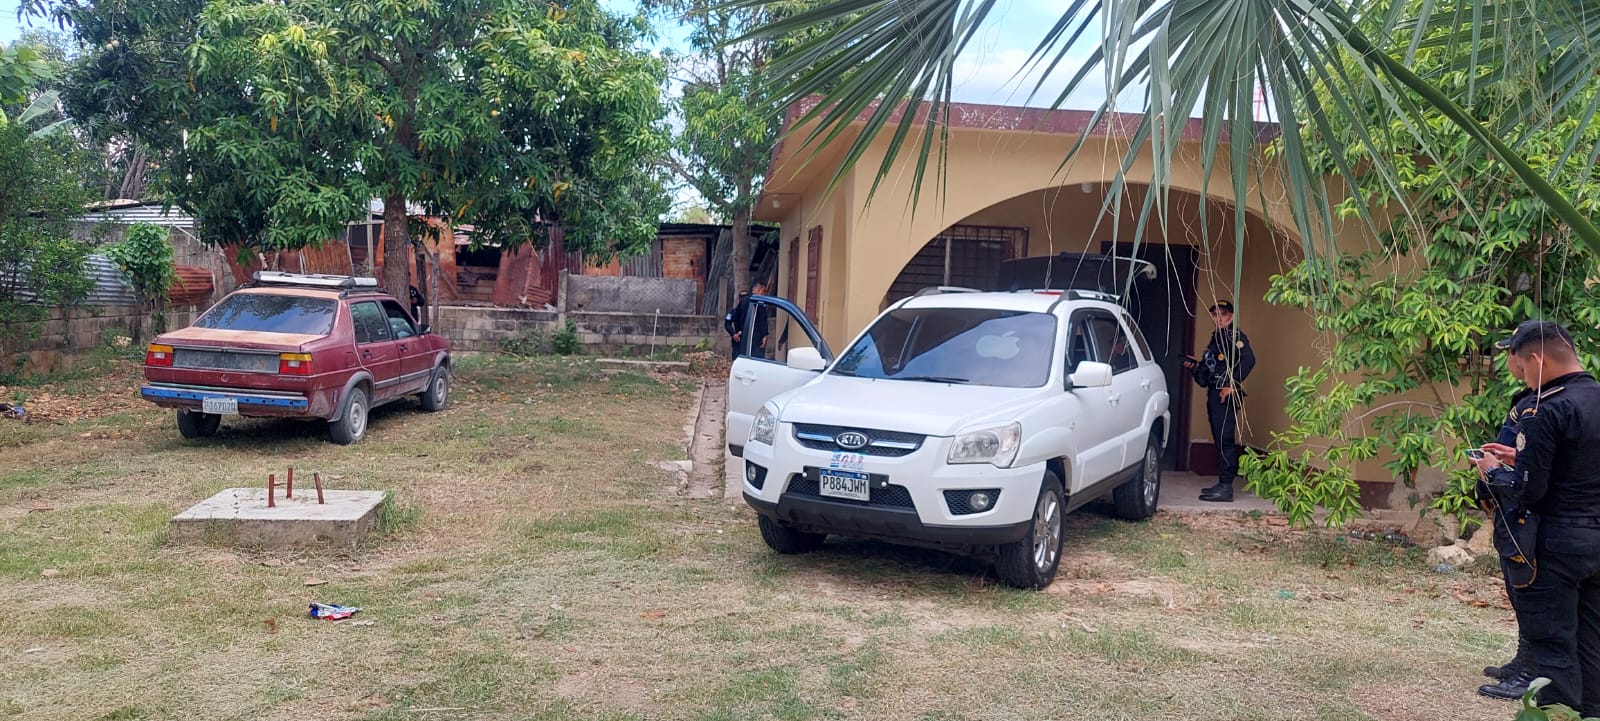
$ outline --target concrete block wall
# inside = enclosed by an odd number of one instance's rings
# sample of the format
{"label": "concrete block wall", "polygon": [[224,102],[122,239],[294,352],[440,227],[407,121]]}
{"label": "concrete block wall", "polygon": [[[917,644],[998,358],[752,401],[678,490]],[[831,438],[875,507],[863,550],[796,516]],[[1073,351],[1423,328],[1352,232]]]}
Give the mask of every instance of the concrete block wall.
{"label": "concrete block wall", "polygon": [[542,329],[548,331],[557,327],[559,314],[553,311],[477,306],[439,306],[431,328],[450,340],[454,349],[465,351],[497,351],[501,339],[510,337],[523,330]]}
{"label": "concrete block wall", "polygon": [[720,318],[708,316],[668,314],[572,313],[567,315],[578,325],[581,344],[585,346],[610,348],[627,345],[643,348],[654,346],[662,350],[675,346],[693,347],[701,344],[714,345],[718,335],[723,332]]}
{"label": "concrete block wall", "polygon": [[656,313],[691,314],[696,308],[697,285],[691,280],[671,278],[615,277],[575,275],[568,274],[560,302],[568,311],[616,313]]}
{"label": "concrete block wall", "polygon": [[[720,318],[690,315],[572,312],[565,315],[577,326],[581,345],[596,352],[615,350],[624,345],[647,350],[652,345],[661,351],[674,346],[691,347],[718,343],[723,332]],[[562,313],[548,311],[475,306],[440,306],[433,328],[450,340],[455,350],[488,352],[500,350],[500,341],[524,331],[537,330],[549,334],[557,332],[564,323]]]}
{"label": "concrete block wall", "polygon": [[[102,346],[108,338],[125,337],[147,343],[155,334],[152,319],[135,306],[107,306],[103,307],[55,308],[40,328],[39,337],[20,342],[15,348],[0,349],[0,369],[10,373],[20,357],[23,373],[44,373],[68,368],[88,353]],[[167,315],[168,328],[182,328],[190,324],[200,311],[192,310],[168,310]],[[0,320],[0,335],[11,337],[12,333],[23,330],[21,323]]]}

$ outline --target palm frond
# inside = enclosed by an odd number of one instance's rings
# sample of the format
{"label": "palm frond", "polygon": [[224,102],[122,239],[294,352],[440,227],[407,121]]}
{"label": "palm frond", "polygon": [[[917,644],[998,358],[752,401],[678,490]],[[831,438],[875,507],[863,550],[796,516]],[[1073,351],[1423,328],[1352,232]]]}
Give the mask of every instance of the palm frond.
{"label": "palm frond", "polygon": [[[1105,208],[1116,208],[1129,181],[1150,186],[1137,228],[1141,234],[1151,213],[1163,224],[1173,165],[1191,118],[1197,116],[1207,185],[1226,168],[1238,218],[1252,205],[1248,187],[1282,179],[1288,213],[1308,255],[1334,250],[1330,185],[1313,161],[1315,142],[1325,148],[1348,188],[1360,188],[1349,157],[1358,157],[1403,205],[1391,164],[1362,126],[1370,119],[1354,99],[1365,98],[1406,130],[1422,154],[1435,157],[1425,117],[1437,109],[1510,168],[1598,253],[1600,233],[1499,137],[1500,127],[1485,127],[1467,110],[1484,96],[1483,88],[1535,67],[1541,81],[1513,109],[1523,124],[1535,109],[1574,101],[1574,85],[1594,76],[1600,43],[1600,13],[1589,0],[1401,0],[1071,0],[1020,69],[1053,76],[1068,66],[1068,53],[1098,25],[1098,45],[1048,105],[1057,109],[1098,74],[1104,78],[1106,97],[1062,161],[1069,162],[1112,114],[1123,91],[1144,89],[1143,112],[1111,187]],[[883,128],[895,126],[872,186],[873,194],[895,163],[914,127],[922,127],[911,198],[918,198],[931,161],[941,174],[953,62],[994,7],[993,0],[837,0],[757,32],[780,33],[816,25],[830,25],[769,69],[783,83],[774,96],[780,108],[821,96],[794,126],[807,128],[802,145],[814,152],[835,141],[850,143],[829,184],[830,190],[845,177]],[[1471,75],[1463,96],[1450,97],[1406,67],[1419,48],[1445,48]],[[1271,163],[1264,159],[1252,113],[1258,88],[1280,120]],[[1515,33],[1543,15],[1572,21],[1568,27],[1546,29],[1533,44],[1515,39]],[[1146,151],[1154,158],[1148,178],[1129,180],[1134,164]],[[1353,128],[1353,144],[1347,147],[1333,127]],[[1244,223],[1237,223],[1235,254],[1242,259]],[[1377,229],[1366,202],[1356,203],[1364,218]],[[860,134],[850,137],[848,128],[864,116]],[[1046,87],[1042,76],[1029,95],[1030,101]],[[739,0],[738,4],[757,5],[773,0]]]}

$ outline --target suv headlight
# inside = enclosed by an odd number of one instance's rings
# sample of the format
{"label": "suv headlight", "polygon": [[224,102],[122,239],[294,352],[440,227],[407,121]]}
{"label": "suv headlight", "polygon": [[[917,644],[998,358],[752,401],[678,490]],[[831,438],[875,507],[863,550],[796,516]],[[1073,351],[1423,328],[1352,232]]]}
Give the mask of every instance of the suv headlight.
{"label": "suv headlight", "polygon": [[768,406],[763,406],[758,412],[753,421],[749,439],[750,443],[760,443],[773,446],[775,432],[777,425],[777,416]]}
{"label": "suv headlight", "polygon": [[961,433],[954,438],[946,461],[951,464],[982,463],[990,463],[998,467],[1009,467],[1015,459],[1020,448],[1021,430],[1020,423],[1014,422],[1008,425]]}

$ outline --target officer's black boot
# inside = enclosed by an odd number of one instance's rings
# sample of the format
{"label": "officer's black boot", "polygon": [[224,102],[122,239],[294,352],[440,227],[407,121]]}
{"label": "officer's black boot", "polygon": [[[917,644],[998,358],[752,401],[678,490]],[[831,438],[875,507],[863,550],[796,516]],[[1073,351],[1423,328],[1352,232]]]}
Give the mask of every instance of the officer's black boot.
{"label": "officer's black boot", "polygon": [[1509,678],[1515,675],[1521,670],[1531,668],[1530,657],[1526,640],[1519,635],[1517,651],[1512,660],[1501,666],[1488,666],[1483,669],[1483,674],[1490,678],[1501,680]]}
{"label": "officer's black boot", "polygon": [[1528,687],[1537,676],[1536,672],[1526,666],[1517,670],[1514,674],[1496,683],[1480,686],[1478,690],[1479,694],[1488,697],[1509,700],[1518,700],[1528,691]]}
{"label": "officer's black boot", "polygon": [[1233,502],[1233,490],[1232,483],[1219,481],[1218,483],[1203,490],[1199,496],[1199,500],[1210,502]]}

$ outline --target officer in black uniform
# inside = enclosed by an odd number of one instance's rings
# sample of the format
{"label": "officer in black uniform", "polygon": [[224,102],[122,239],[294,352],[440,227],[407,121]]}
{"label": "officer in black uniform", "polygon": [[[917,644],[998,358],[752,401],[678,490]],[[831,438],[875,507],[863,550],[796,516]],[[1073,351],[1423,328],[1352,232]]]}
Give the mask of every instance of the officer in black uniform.
{"label": "officer in black uniform", "polygon": [[1191,370],[1195,382],[1206,389],[1208,419],[1218,454],[1218,483],[1202,491],[1199,497],[1201,501],[1233,502],[1233,483],[1237,475],[1239,454],[1237,442],[1238,411],[1245,395],[1241,385],[1255,365],[1255,357],[1247,336],[1233,326],[1234,306],[1229,300],[1220,300],[1208,309],[1216,327],[1200,359],[1186,358],[1184,365]]}
{"label": "officer in black uniform", "polygon": [[[1530,525],[1529,517],[1515,499],[1499,494],[1487,483],[1480,481],[1477,486],[1477,495],[1490,527],[1478,531],[1491,533],[1499,559],[1508,598],[1514,610],[1519,607],[1519,590],[1530,584],[1534,575],[1535,526]],[[1486,667],[1482,673],[1498,682],[1480,687],[1479,694],[1495,698],[1519,699],[1537,676],[1526,636],[1522,634],[1520,620],[1517,647],[1514,657],[1503,665]],[[1536,398],[1531,388],[1524,387],[1516,395],[1493,444],[1485,444],[1483,449],[1514,453],[1521,417]],[[1506,353],[1507,372],[1518,382],[1524,382],[1522,364],[1516,354]],[[1495,343],[1496,349],[1509,350],[1509,338]]]}
{"label": "officer in black uniform", "polygon": [[[725,315],[724,322],[725,330],[731,336],[732,358],[736,360],[740,355],[740,348],[747,315],[750,311],[750,294],[763,295],[767,293],[767,283],[763,280],[757,280],[750,291],[741,291],[736,306]],[[753,342],[750,347],[750,354],[757,357],[765,357],[765,342],[769,331],[764,311],[756,318]]]}
{"label": "officer in black uniform", "polygon": [[[1522,404],[1515,448],[1509,451],[1493,444],[1484,448],[1494,456],[1475,462],[1496,493],[1517,500],[1533,530],[1532,582],[1519,591],[1519,620],[1539,675],[1553,682],[1540,692],[1540,704],[1564,704],[1587,716],[1600,714],[1600,383],[1581,368],[1571,336],[1556,323],[1531,320],[1520,325],[1507,344],[1523,365],[1524,382],[1535,392]],[[1514,470],[1500,467],[1501,463],[1514,463]]]}

